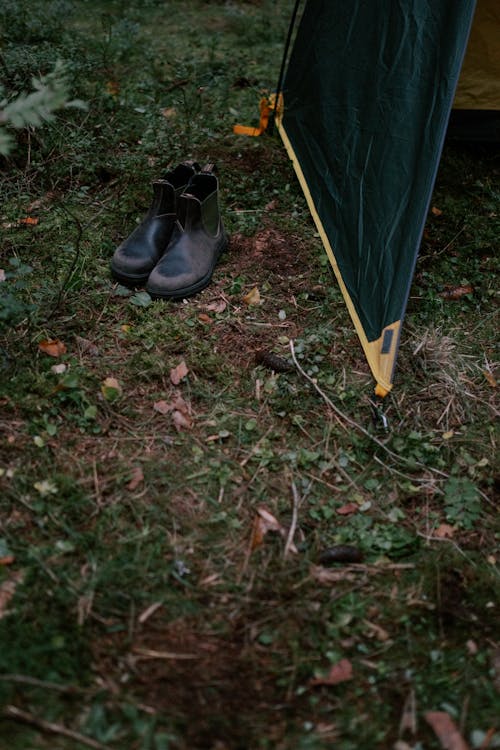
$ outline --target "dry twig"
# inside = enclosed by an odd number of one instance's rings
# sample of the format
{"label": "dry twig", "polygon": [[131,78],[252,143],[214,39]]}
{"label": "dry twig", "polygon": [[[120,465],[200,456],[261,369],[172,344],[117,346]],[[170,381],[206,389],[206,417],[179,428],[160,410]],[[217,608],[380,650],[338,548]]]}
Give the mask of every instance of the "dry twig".
{"label": "dry twig", "polygon": [[96,750],[107,750],[106,746],[95,740],[70,729],[60,724],[58,724],[41,719],[26,711],[19,709],[12,705],[8,705],[3,709],[2,714],[5,718],[12,719],[32,726],[42,731],[66,737]]}

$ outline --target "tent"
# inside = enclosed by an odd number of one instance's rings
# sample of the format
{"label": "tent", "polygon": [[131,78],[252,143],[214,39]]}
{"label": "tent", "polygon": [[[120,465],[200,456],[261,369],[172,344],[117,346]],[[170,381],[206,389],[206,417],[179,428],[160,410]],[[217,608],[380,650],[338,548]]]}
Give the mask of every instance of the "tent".
{"label": "tent", "polygon": [[[293,12],[300,18],[289,53],[285,54],[274,110],[278,129],[296,171],[375,380],[377,395],[383,397],[391,390],[402,324],[417,256],[456,90],[458,106],[471,113],[482,107],[488,112],[500,113],[500,0],[478,0],[477,13],[475,0],[306,0],[300,15],[298,1]],[[464,77],[457,88],[465,57]],[[483,73],[486,60],[489,78]],[[472,44],[466,56],[469,35]]]}

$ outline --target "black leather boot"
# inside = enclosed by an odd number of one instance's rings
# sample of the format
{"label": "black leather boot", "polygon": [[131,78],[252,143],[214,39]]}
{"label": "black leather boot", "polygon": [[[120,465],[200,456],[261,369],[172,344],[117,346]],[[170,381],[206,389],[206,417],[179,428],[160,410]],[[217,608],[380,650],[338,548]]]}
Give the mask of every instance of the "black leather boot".
{"label": "black leather boot", "polygon": [[151,273],[146,288],[148,292],[153,298],[178,299],[190,296],[200,291],[209,284],[218,258],[227,245],[227,238],[220,215],[218,199],[218,181],[212,165],[208,165],[192,178],[184,193],[178,198],[177,219],[168,248]]}
{"label": "black leather boot", "polygon": [[123,284],[129,286],[141,286],[146,282],[151,271],[158,261],[169,243],[175,223],[178,196],[185,190],[189,181],[199,169],[199,165],[189,162],[179,165],[161,179],[153,181],[153,199],[151,207],[142,221],[115,251],[111,263],[112,275]]}

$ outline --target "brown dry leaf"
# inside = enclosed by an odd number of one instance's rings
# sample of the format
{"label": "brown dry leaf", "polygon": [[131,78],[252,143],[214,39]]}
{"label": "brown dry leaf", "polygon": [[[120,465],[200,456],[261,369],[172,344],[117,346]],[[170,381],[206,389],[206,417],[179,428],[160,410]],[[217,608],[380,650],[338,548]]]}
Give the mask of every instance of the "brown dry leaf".
{"label": "brown dry leaf", "polygon": [[227,304],[225,300],[221,298],[210,303],[206,305],[205,310],[209,312],[220,313],[224,312],[227,308]]}
{"label": "brown dry leaf", "polygon": [[411,688],[407,696],[404,704],[399,727],[399,733],[401,737],[405,732],[408,731],[415,735],[417,730],[416,700],[414,688]]}
{"label": "brown dry leaf", "polygon": [[22,581],[24,577],[23,571],[16,571],[0,583],[0,621],[7,613],[7,607],[15,592],[16,588]]}
{"label": "brown dry leaf", "polygon": [[20,224],[28,226],[36,226],[39,222],[39,218],[37,217],[28,216],[19,219],[19,224]]}
{"label": "brown dry leaf", "polygon": [[359,505],[356,503],[348,503],[336,509],[336,513],[340,515],[350,515],[359,511]]}
{"label": "brown dry leaf", "polygon": [[249,306],[254,305],[259,305],[261,301],[261,296],[258,287],[253,287],[248,293],[244,295],[242,299],[245,304]]}
{"label": "brown dry leaf", "polygon": [[172,403],[172,420],[177,431],[187,430],[192,428],[192,424],[191,407],[181,396],[177,396],[175,400]]}
{"label": "brown dry leaf", "polygon": [[390,637],[389,633],[383,628],[375,623],[369,621],[365,619],[363,622],[366,626],[370,632],[376,639],[383,642],[387,641]]}
{"label": "brown dry leaf", "polygon": [[168,404],[165,400],[161,400],[156,402],[153,404],[153,409],[161,414],[165,415],[166,414],[170,412],[173,408],[172,404]]}
{"label": "brown dry leaf", "polygon": [[175,107],[169,107],[161,109],[161,113],[165,119],[170,119],[177,116],[177,111]]}
{"label": "brown dry leaf", "polygon": [[464,286],[449,287],[445,289],[441,292],[439,294],[440,297],[447,300],[458,300],[467,295],[472,294],[474,290],[471,285],[462,285]]}
{"label": "brown dry leaf", "polygon": [[433,206],[431,209],[431,213],[435,216],[441,216],[443,212],[439,209],[438,208]]}
{"label": "brown dry leaf", "polygon": [[106,93],[107,93],[112,96],[115,97],[119,94],[120,90],[120,83],[114,80],[111,80],[106,83]]}
{"label": "brown dry leaf", "polygon": [[185,413],[177,410],[173,412],[172,417],[175,427],[178,432],[191,429],[192,425],[192,421],[190,417]]}
{"label": "brown dry leaf", "polygon": [[278,202],[275,198],[265,205],[264,210],[268,211],[272,211],[276,209],[278,205]]}
{"label": "brown dry leaf", "polygon": [[329,686],[333,686],[352,679],[353,675],[353,671],[351,662],[345,658],[332,665],[328,674],[323,677],[313,678],[310,682],[310,686],[324,685]]}
{"label": "brown dry leaf", "polygon": [[61,356],[66,353],[67,349],[64,343],[57,339],[52,340],[44,340],[40,342],[38,346],[39,350],[48,355],[56,358]]}
{"label": "brown dry leaf", "polygon": [[[254,521],[250,546],[252,551],[263,543],[265,536],[269,531],[279,533],[284,539],[288,535],[287,531],[271,512],[262,507],[257,509],[257,515]],[[292,543],[289,550],[293,553],[297,552],[296,546]]]}
{"label": "brown dry leaf", "polygon": [[75,336],[75,340],[82,354],[88,354],[91,356],[99,356],[99,348],[91,341],[85,338],[79,336]]}
{"label": "brown dry leaf", "polygon": [[455,531],[455,527],[445,523],[441,523],[435,530],[433,535],[439,538],[452,538]]}
{"label": "brown dry leaf", "polygon": [[497,382],[495,378],[491,372],[487,370],[483,370],[483,374],[489,384],[492,388],[496,388],[497,386]]}
{"label": "brown dry leaf", "polygon": [[13,564],[12,563],[15,561],[15,557],[12,555],[7,555],[5,556],[0,558],[0,566]]}
{"label": "brown dry leaf", "polygon": [[6,280],[6,275],[5,270],[0,268],[0,282],[2,282]]}
{"label": "brown dry leaf", "polygon": [[174,385],[178,385],[181,381],[187,375],[189,371],[187,366],[185,362],[181,361],[177,366],[170,371],[170,377],[171,381]]}
{"label": "brown dry leaf", "polygon": [[461,735],[452,718],[446,712],[440,711],[429,711],[424,714],[425,721],[431,726],[444,750],[469,750],[469,747]]}
{"label": "brown dry leaf", "polygon": [[144,478],[143,469],[139,466],[133,468],[131,474],[131,478],[127,486],[127,490],[133,491],[143,482]]}
{"label": "brown dry leaf", "polygon": [[205,313],[200,313],[198,316],[199,323],[200,322],[204,324],[209,324],[213,323],[213,321],[211,317]]}
{"label": "brown dry leaf", "polygon": [[27,208],[27,210],[31,213],[36,210],[48,203],[52,201],[56,197],[54,192],[48,191],[46,194],[38,198],[31,202]]}

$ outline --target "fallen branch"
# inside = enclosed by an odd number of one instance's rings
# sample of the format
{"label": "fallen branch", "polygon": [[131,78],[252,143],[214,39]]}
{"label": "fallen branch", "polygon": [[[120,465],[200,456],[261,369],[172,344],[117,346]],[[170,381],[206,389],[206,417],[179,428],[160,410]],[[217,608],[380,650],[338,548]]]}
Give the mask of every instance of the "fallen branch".
{"label": "fallen branch", "polygon": [[64,693],[75,694],[88,694],[94,692],[92,691],[78,686],[61,684],[38,679],[27,675],[13,674],[0,674],[0,681],[29,686],[42,688],[46,690],[51,690]]}
{"label": "fallen branch", "polygon": [[290,527],[288,533],[284,549],[284,558],[286,559],[292,547],[298,519],[298,509],[300,504],[300,500],[296,486],[293,480],[291,484],[293,497],[292,519]]}
{"label": "fallen branch", "polygon": [[28,712],[22,710],[12,705],[4,707],[1,715],[6,718],[21,722],[34,727],[45,732],[66,737],[96,750],[109,750],[106,746],[95,740],[70,729],[62,725],[47,721],[39,718]]}

